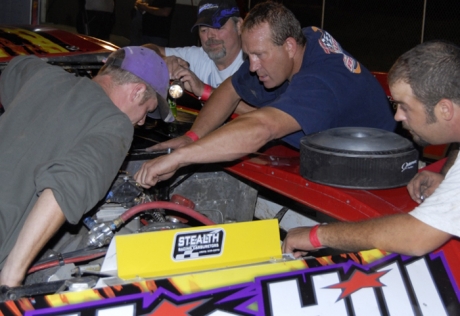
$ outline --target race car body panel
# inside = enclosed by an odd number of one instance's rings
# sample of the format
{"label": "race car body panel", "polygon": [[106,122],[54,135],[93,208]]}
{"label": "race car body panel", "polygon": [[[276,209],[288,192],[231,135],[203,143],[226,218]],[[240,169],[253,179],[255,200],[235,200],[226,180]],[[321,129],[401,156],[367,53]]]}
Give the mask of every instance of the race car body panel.
{"label": "race car body panel", "polygon": [[28,55],[32,54],[40,57],[61,56],[66,56],[79,55],[83,53],[112,52],[119,48],[108,42],[84,35],[80,35],[49,27],[36,27],[26,26],[22,27],[12,26],[0,26],[0,63],[5,62],[18,55]]}
{"label": "race car body panel", "polygon": [[[0,315],[276,315],[460,315],[460,243],[456,237],[437,250],[422,257],[409,257],[376,249],[354,253],[342,253],[327,249],[316,251],[301,259],[275,255],[266,262],[254,261],[231,267],[225,263],[208,269],[174,272],[166,276],[123,279],[117,274],[117,263],[129,264],[129,277],[136,275],[136,265],[145,267],[147,259],[126,257],[126,251],[114,252],[97,249],[77,249],[81,258],[91,253],[96,258],[107,255],[101,267],[98,260],[86,262],[69,262],[66,253],[53,251],[45,265],[46,282],[26,285],[20,288],[0,288]],[[190,192],[182,199],[210,218],[217,213],[228,226],[239,217],[224,212],[234,207],[238,212],[247,212],[244,217],[246,237],[252,233],[251,220],[255,217],[253,198],[273,198],[274,202],[299,207],[295,210],[299,217],[312,217],[319,223],[325,218],[332,221],[358,221],[376,217],[410,212],[417,204],[411,199],[405,187],[370,190],[334,187],[309,181],[300,175],[300,152],[280,142],[276,142],[253,154],[229,164],[218,164],[205,171],[195,167],[180,176],[168,187],[159,186],[156,198],[178,192],[182,194]],[[23,27],[1,26],[0,31],[0,70],[16,55],[33,54],[79,75],[88,75],[103,65],[102,58],[118,48],[113,44],[86,36],[74,34],[48,27]],[[225,234],[225,224],[195,236],[188,235],[191,228],[182,228],[194,221],[181,216],[172,216],[174,225],[152,224],[147,217],[135,218],[118,233],[126,235],[144,233],[139,227],[147,223],[157,230],[174,229],[185,236],[171,240],[188,241],[187,245],[156,239],[155,232],[147,231],[149,238],[132,238],[143,242],[131,244],[125,240],[124,249],[140,254],[146,253],[149,260],[155,260],[156,249],[162,247],[163,255],[174,261],[193,260],[195,265],[206,254],[213,260],[233,245],[232,261],[238,255],[239,249],[251,244],[238,238],[238,234]],[[105,208],[97,211],[105,214],[95,227],[103,227],[96,232],[104,233],[105,224],[112,213],[125,212],[131,192],[138,201],[138,187],[130,179],[126,168],[115,183],[121,185],[108,193]],[[164,131],[159,131],[161,122],[155,122],[137,130],[137,138],[147,142],[133,149],[143,148],[168,138],[183,134],[191,125],[178,122],[166,126]],[[227,244],[222,238],[216,247],[207,236],[228,236],[233,240]],[[197,111],[178,105],[179,115],[195,116]],[[385,73],[374,74],[389,95]],[[172,215],[153,210],[148,214],[164,220]],[[439,171],[444,160],[428,165],[428,170]],[[253,254],[259,250],[253,243],[245,253]],[[120,203],[114,206],[114,195],[121,192]],[[278,236],[282,218],[275,216],[280,225],[274,225]],[[110,246],[116,249],[116,237]],[[88,230],[83,226],[83,235],[88,235]]]}

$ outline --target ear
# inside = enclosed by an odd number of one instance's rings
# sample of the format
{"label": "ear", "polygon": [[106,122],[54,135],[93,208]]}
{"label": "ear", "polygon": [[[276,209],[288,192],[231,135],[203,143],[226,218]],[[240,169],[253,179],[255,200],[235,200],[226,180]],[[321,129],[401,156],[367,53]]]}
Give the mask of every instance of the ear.
{"label": "ear", "polygon": [[286,51],[288,52],[289,58],[294,58],[295,55],[297,50],[297,43],[295,39],[291,37],[288,37],[285,41],[285,43],[284,43]]}
{"label": "ear", "polygon": [[244,20],[240,17],[236,23],[236,26],[238,35],[241,35],[241,29],[243,21]]}
{"label": "ear", "polygon": [[460,109],[456,107],[450,99],[441,99],[436,106],[435,106],[440,117],[447,121],[449,121],[453,119],[455,113],[453,112],[458,111],[460,110]]}
{"label": "ear", "polygon": [[137,84],[133,84],[130,95],[130,101],[134,103],[139,104],[142,99],[143,99],[144,93],[146,91],[146,87],[144,84],[140,83],[135,83]]}

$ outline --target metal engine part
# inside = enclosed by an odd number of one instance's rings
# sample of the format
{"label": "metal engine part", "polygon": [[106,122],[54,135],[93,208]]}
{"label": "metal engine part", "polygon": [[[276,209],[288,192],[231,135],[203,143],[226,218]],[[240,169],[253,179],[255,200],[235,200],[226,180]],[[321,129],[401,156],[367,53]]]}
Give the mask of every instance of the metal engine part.
{"label": "metal engine part", "polygon": [[140,232],[148,232],[159,231],[184,228],[190,227],[189,225],[179,222],[173,222],[167,221],[169,222],[165,222],[151,223],[147,225],[142,227],[139,231]]}
{"label": "metal engine part", "polygon": [[199,172],[195,173],[175,188],[174,194],[179,194],[191,200],[195,203],[195,210],[205,215],[218,224],[222,223],[252,221],[253,219],[255,207],[257,199],[257,190],[239,180],[223,171],[213,171],[211,172]]}
{"label": "metal engine part", "polygon": [[130,177],[122,174],[118,176],[107,195],[106,200],[107,203],[112,203],[119,204],[125,207],[131,207],[138,204],[152,201],[150,197],[144,193],[142,188]]}
{"label": "metal engine part", "polygon": [[[189,223],[178,215],[168,215],[165,210],[158,209],[144,212],[128,221],[116,231],[111,231],[110,222],[118,218],[133,206],[149,200],[159,201],[158,197],[169,193],[169,185],[163,192],[144,190],[136,185],[132,178],[123,173],[114,182],[107,197],[106,202],[96,209],[90,220],[85,221],[88,226],[95,230],[91,233],[82,225],[64,228],[49,251],[40,258],[57,261],[56,258],[68,258],[68,254],[77,253],[80,258],[91,252],[87,248],[88,239],[92,241],[90,244],[98,247],[107,244],[112,235],[158,231],[166,229],[176,229],[190,227]],[[236,178],[222,171],[203,172],[200,168],[200,172],[192,173],[182,177],[176,178],[176,182],[170,184],[172,193],[181,195],[195,204],[195,209],[217,223],[241,221],[249,221],[253,219],[255,206],[257,198],[257,191]],[[99,258],[79,262],[63,264],[63,260],[59,259],[59,265],[39,270],[27,276],[25,282],[27,286],[34,285],[45,293],[49,293],[50,288],[47,284],[54,281],[62,282],[73,278],[78,270],[77,276],[98,275],[97,269],[93,269],[102,263],[105,252]],[[61,291],[68,291],[79,288],[81,284],[77,284],[58,289]],[[105,247],[92,249],[93,253],[97,251],[106,251]],[[83,284],[83,287],[92,286]],[[51,288],[55,290],[58,286]]]}
{"label": "metal engine part", "polygon": [[88,235],[88,239],[87,246],[101,247],[109,244],[112,239],[114,235],[114,234],[111,228],[105,223],[102,223],[95,225],[90,231]]}

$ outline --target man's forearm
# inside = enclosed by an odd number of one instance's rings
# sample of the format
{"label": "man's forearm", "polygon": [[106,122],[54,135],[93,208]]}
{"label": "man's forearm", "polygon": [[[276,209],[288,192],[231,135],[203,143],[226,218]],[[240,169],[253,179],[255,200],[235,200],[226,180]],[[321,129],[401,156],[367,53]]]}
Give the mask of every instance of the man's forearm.
{"label": "man's forearm", "polygon": [[223,82],[220,87],[214,90],[210,98],[202,108],[193,125],[191,130],[195,132],[198,136],[203,137],[216,129],[222,125],[234,111],[238,104],[240,98],[234,89],[230,77]]}
{"label": "man's forearm", "polygon": [[51,190],[46,188],[42,193],[29,214],[21,230],[13,249],[10,253],[0,274],[0,284],[11,286],[19,286],[21,283],[30,265],[44,246],[61,226],[65,221],[65,217],[60,208]]}
{"label": "man's forearm", "polygon": [[153,15],[158,16],[168,17],[171,13],[172,12],[172,8],[171,7],[167,7],[161,8],[150,6],[146,6],[145,9],[146,12]]}
{"label": "man's forearm", "polygon": [[210,163],[226,161],[231,161],[255,152],[270,141],[300,130],[300,126],[296,120],[288,114],[275,108],[269,107],[262,108],[242,115],[226,124],[198,141],[177,150],[180,155],[181,166],[199,163]]}
{"label": "man's forearm", "polygon": [[152,43],[148,43],[141,46],[146,47],[156,52],[158,55],[164,59],[166,58],[165,51],[165,47],[162,47]]}
{"label": "man's forearm", "polygon": [[407,214],[398,214],[400,215],[387,216],[361,222],[349,223],[346,222],[334,223],[322,226],[317,230],[318,237],[322,245],[347,251],[356,251],[368,249],[378,249],[410,255],[422,255],[436,249],[448,240],[451,236],[428,225]]}
{"label": "man's forearm", "polygon": [[143,164],[135,175],[135,180],[141,185],[146,188],[153,186],[159,181],[167,180],[180,168],[191,164],[210,163],[229,161],[233,160],[254,152],[271,140],[298,131],[300,127],[294,118],[284,112],[274,108],[268,107],[250,112],[239,117],[211,133],[202,137],[198,140],[183,147],[179,147],[169,155],[156,158]]}
{"label": "man's forearm", "polygon": [[176,150],[177,154],[180,154],[181,167],[192,164],[203,163],[211,163],[227,161],[231,161],[252,153],[256,151],[271,139],[271,133],[263,126],[254,121],[249,118],[238,118],[218,129],[196,142],[182,148]]}

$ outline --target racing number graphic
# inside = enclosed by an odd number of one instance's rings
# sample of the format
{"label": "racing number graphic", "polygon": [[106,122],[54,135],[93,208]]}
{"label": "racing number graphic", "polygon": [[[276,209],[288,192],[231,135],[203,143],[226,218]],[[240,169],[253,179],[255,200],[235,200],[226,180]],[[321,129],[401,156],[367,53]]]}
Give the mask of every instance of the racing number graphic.
{"label": "racing number graphic", "polygon": [[[405,257],[394,254],[372,263],[363,265],[351,260],[343,263],[257,277],[252,282],[230,285],[215,289],[184,295],[179,294],[181,289],[174,290],[166,280],[157,281],[158,288],[152,292],[128,294],[131,290],[119,288],[126,294],[97,301],[59,307],[28,310],[25,314],[30,316],[45,315],[145,315],[159,316],[168,315],[212,315],[227,316],[244,315],[248,316],[265,315],[281,316],[312,315],[384,315],[460,315],[459,293],[442,253],[418,258]],[[0,314],[11,315],[5,309],[1,309]],[[166,290],[164,286],[177,293]]]}
{"label": "racing number graphic", "polygon": [[[409,263],[405,264],[397,260],[371,272],[358,269],[353,269],[344,275],[340,269],[336,271],[326,271],[314,274],[298,273],[290,278],[268,281],[264,285],[267,289],[264,296],[265,308],[265,315],[335,315],[339,316],[356,315],[453,315],[447,311],[446,306],[454,304],[457,311],[459,307],[458,298],[444,301],[433,278],[425,256]],[[451,298],[456,295],[452,293]]]}

